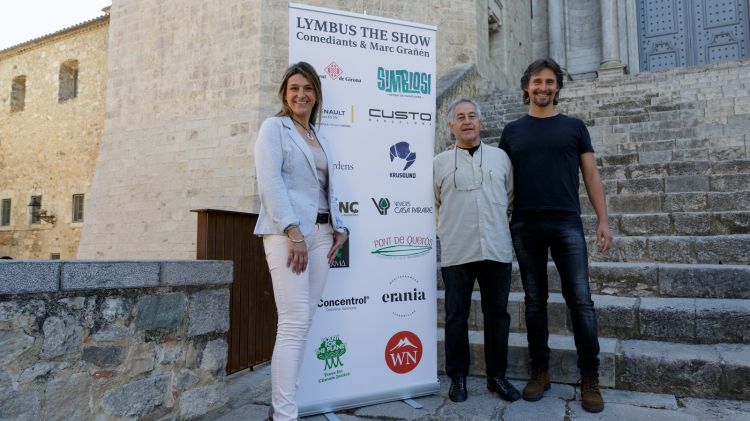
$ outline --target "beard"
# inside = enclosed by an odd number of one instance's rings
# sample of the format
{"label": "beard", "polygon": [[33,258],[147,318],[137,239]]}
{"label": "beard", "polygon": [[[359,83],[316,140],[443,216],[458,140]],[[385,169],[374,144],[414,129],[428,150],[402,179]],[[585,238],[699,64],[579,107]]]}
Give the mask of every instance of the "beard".
{"label": "beard", "polygon": [[[553,102],[554,98],[555,97],[547,93],[547,97],[543,99],[536,96],[533,98],[533,102],[535,106],[541,107],[545,107],[549,105]],[[536,93],[536,95],[538,95],[542,93],[541,91],[540,93]]]}

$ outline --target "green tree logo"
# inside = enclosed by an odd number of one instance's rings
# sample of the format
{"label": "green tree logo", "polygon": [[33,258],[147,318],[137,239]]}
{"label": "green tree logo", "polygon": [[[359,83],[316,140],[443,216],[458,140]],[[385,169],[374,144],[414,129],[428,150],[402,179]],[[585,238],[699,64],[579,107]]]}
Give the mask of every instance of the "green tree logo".
{"label": "green tree logo", "polygon": [[341,361],[340,357],[346,353],[346,344],[337,336],[333,336],[324,338],[320,346],[316,351],[317,359],[325,361],[325,366],[324,370],[327,370],[343,366],[343,362]]}
{"label": "green tree logo", "polygon": [[378,200],[374,199],[376,198],[371,198],[371,199],[374,204],[380,215],[387,215],[387,212],[391,205],[389,199],[385,198],[381,198]]}

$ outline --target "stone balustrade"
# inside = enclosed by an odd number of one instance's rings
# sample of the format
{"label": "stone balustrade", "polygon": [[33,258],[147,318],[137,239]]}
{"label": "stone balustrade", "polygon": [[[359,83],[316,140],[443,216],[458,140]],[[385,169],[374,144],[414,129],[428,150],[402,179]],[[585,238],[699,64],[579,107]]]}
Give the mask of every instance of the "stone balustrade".
{"label": "stone balustrade", "polygon": [[88,419],[107,420],[130,419],[191,419],[225,405],[228,398],[225,381],[232,262],[218,261],[1,261],[0,266],[0,419]]}

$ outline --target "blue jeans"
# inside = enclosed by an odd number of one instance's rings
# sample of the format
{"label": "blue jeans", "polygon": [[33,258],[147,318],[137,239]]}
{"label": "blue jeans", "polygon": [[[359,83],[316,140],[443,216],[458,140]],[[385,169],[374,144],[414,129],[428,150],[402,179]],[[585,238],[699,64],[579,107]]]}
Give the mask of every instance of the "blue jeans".
{"label": "blue jeans", "polygon": [[550,351],[548,344],[549,335],[547,313],[548,285],[547,272],[548,249],[560,275],[562,292],[571,316],[574,337],[578,358],[578,367],[582,377],[598,376],[599,350],[596,313],[594,309],[588,282],[588,265],[587,248],[581,220],[577,214],[544,211],[526,213],[513,217],[510,226],[516,256],[519,264],[525,296],[527,336],[532,369],[548,370]]}
{"label": "blue jeans", "polygon": [[508,343],[510,316],[507,311],[507,306],[511,282],[512,264],[488,260],[484,260],[440,268],[445,285],[445,340],[446,374],[450,377],[464,377],[469,374],[470,356],[468,333],[468,322],[472,294],[475,278],[479,282],[481,297],[481,304],[484,321],[484,353],[487,377],[505,377],[507,365]]}

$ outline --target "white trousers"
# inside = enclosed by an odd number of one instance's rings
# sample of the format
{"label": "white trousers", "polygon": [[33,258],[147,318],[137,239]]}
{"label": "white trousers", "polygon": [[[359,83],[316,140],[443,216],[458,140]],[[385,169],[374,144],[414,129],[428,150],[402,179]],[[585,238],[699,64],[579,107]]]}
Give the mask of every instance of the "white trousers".
{"label": "white trousers", "polygon": [[313,232],[305,237],[308,253],[308,265],[304,272],[295,275],[286,264],[288,256],[288,241],[285,235],[266,235],[263,239],[264,247],[273,285],[274,295],[278,313],[278,320],[276,340],[272,356],[271,369],[273,420],[295,420],[299,417],[296,399],[300,369],[308,333],[314,313],[323,291],[329,268],[326,255],[333,245],[333,230],[330,224],[318,224]]}

